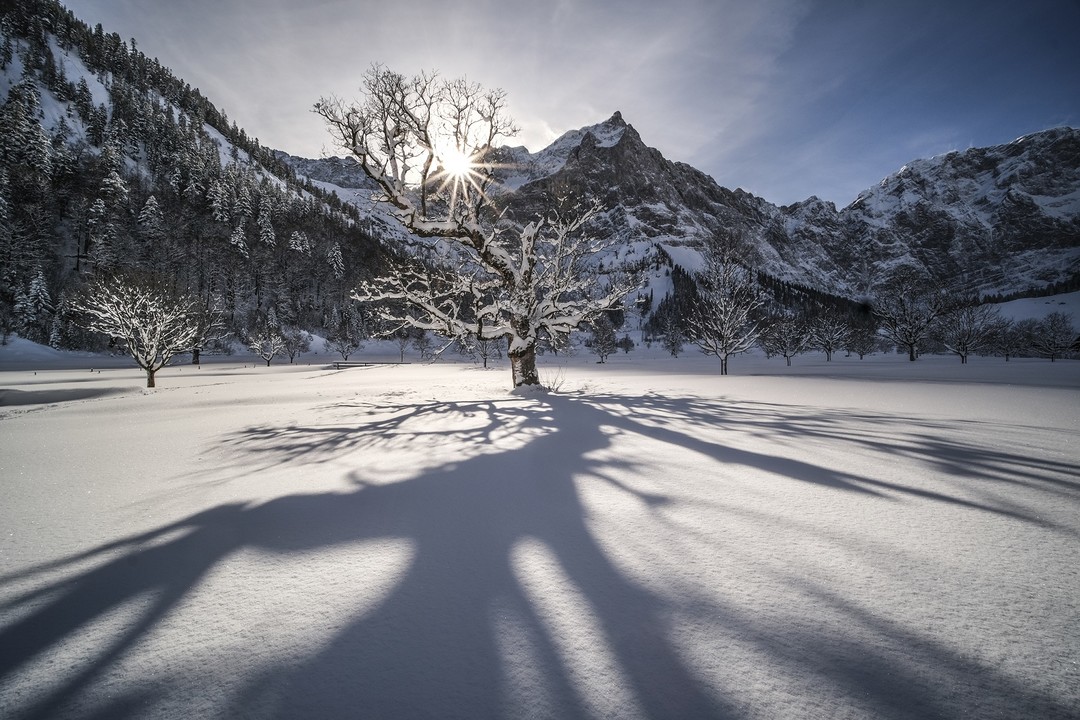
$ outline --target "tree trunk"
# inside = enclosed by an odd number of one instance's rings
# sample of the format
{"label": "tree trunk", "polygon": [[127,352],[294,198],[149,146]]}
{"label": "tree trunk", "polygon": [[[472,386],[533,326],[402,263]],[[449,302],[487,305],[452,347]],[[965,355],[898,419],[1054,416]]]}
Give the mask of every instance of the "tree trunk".
{"label": "tree trunk", "polygon": [[536,349],[535,344],[529,344],[524,349],[511,351],[509,355],[511,363],[513,378],[513,384],[515,388],[527,385],[539,385],[540,382],[536,365]]}
{"label": "tree trunk", "polygon": [[200,364],[200,348],[194,348],[192,351],[192,357],[191,364],[196,365]]}
{"label": "tree trunk", "polygon": [[791,358],[792,357],[788,356],[786,358],[786,364],[789,368],[791,365]]}
{"label": "tree trunk", "polygon": [[268,358],[267,360],[266,358],[266,366],[269,367],[271,366],[271,362],[272,358]]}
{"label": "tree trunk", "polygon": [[725,377],[728,373],[728,358],[725,356],[720,358],[721,370],[720,374]]}
{"label": "tree trunk", "polygon": [[909,353],[909,361],[914,362],[917,358],[915,345],[908,345]]}
{"label": "tree trunk", "polygon": [[147,388],[155,388],[155,377],[156,369],[146,369],[147,377]]}

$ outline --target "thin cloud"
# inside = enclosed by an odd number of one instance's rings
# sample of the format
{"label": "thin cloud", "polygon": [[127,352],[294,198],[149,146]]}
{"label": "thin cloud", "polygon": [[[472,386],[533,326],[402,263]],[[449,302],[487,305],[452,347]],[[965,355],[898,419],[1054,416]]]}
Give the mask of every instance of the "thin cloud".
{"label": "thin cloud", "polygon": [[773,202],[790,203],[815,194],[843,206],[866,188],[921,154],[935,154],[970,143],[990,145],[1055,125],[1080,122],[1080,46],[1072,35],[1080,23],[1080,5],[1070,0],[984,1],[868,3],[851,0],[767,0],[755,3],[703,0],[601,2],[597,0],[437,2],[433,0],[402,0],[394,3],[333,0],[70,0],[67,5],[84,21],[138,40],[140,49],[172,68],[265,145],[308,156],[319,156],[330,142],[325,129],[310,109],[320,95],[356,96],[364,70],[377,61],[407,74],[431,68],[505,90],[522,132],[513,142],[537,151],[564,131],[603,121],[616,110],[668,158],[690,163],[729,187],[743,187]]}

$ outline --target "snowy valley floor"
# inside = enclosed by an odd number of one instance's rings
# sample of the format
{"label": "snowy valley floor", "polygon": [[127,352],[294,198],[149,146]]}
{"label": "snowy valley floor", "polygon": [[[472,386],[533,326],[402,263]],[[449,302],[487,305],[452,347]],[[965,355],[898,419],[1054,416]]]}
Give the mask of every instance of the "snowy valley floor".
{"label": "snowy valley floor", "polygon": [[927,359],[911,364],[896,356],[854,360],[734,358],[728,378],[696,352],[675,360],[635,352],[603,366],[584,356],[568,361],[559,393],[517,396],[508,392],[509,372],[448,363],[331,370],[324,365],[258,367],[240,360],[162,370],[155,391],[145,391],[139,371],[122,367],[89,372],[92,359],[69,359],[66,369],[37,369],[30,360],[0,366],[0,718],[1076,718],[1080,709],[1080,362]]}

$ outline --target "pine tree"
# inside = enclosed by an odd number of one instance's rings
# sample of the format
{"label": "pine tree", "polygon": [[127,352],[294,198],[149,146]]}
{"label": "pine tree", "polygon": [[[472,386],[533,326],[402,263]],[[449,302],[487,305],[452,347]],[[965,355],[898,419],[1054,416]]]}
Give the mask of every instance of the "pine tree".
{"label": "pine tree", "polygon": [[105,200],[106,204],[110,211],[115,213],[126,207],[128,202],[128,188],[126,183],[117,171],[111,170],[103,179],[100,191],[100,197]]}
{"label": "pine tree", "polygon": [[343,278],[345,269],[339,242],[334,242],[327,252],[327,260],[335,277],[339,279]]}
{"label": "pine tree", "polygon": [[230,209],[231,203],[228,190],[225,183],[222,179],[216,179],[210,185],[208,196],[214,220],[226,224],[230,223],[231,219]]}
{"label": "pine tree", "polygon": [[157,243],[162,241],[166,235],[163,216],[158,201],[154,195],[149,195],[138,216],[138,223],[140,234],[147,243]]}
{"label": "pine tree", "polygon": [[276,235],[273,225],[273,213],[271,200],[268,193],[264,193],[260,198],[259,211],[257,222],[259,230],[259,238],[261,242],[269,246],[275,246]]}
{"label": "pine tree", "polygon": [[52,303],[43,272],[39,269],[33,277],[25,291],[20,291],[16,297],[15,310],[17,325],[21,334],[28,339],[38,342],[46,342],[48,338],[48,331],[51,321],[50,314],[52,310]]}
{"label": "pine tree", "polygon": [[310,254],[311,248],[311,243],[307,235],[301,231],[295,231],[290,235],[289,249],[304,254]]}
{"label": "pine tree", "polygon": [[230,244],[237,248],[240,253],[245,259],[249,257],[248,247],[245,238],[244,219],[241,219],[230,235]]}

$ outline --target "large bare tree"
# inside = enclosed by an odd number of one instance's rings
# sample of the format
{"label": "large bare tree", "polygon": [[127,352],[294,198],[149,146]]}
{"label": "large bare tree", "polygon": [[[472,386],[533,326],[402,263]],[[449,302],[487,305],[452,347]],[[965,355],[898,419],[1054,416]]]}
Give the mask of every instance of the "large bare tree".
{"label": "large bare tree", "polygon": [[463,79],[447,80],[429,72],[410,78],[375,65],[365,74],[362,100],[352,104],[333,97],[316,103],[315,111],[325,119],[337,145],[355,157],[366,174],[378,185],[373,199],[388,206],[416,240],[391,274],[360,286],[355,298],[376,304],[383,319],[456,338],[507,339],[515,387],[540,384],[536,365],[537,343],[542,336],[565,334],[619,302],[629,288],[625,282],[600,281],[594,260],[604,247],[588,234],[588,223],[598,208],[554,196],[548,211],[539,217],[514,218],[494,192],[496,166],[491,160],[496,140],[516,135],[517,129],[506,112],[504,91],[487,89]]}

